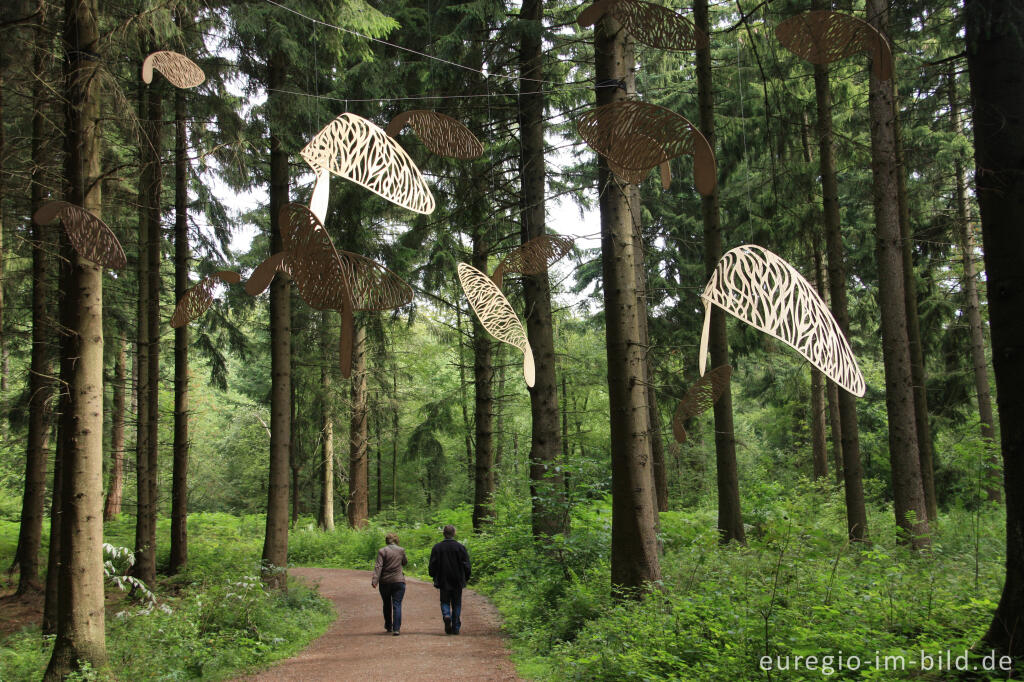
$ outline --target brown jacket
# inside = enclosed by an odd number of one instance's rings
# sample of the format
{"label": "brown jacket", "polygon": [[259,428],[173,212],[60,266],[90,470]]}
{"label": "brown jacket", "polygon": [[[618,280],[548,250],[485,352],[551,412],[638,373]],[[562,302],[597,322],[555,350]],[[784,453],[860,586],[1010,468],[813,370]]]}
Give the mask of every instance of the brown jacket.
{"label": "brown jacket", "polygon": [[408,563],[404,549],[397,545],[387,545],[378,551],[372,580],[372,584],[375,588],[379,583],[388,583],[405,582],[402,567]]}

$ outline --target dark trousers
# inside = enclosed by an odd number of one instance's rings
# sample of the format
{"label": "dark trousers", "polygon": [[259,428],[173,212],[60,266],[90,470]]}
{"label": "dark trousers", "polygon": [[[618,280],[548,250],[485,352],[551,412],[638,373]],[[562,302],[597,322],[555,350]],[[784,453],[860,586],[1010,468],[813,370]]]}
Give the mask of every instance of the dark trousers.
{"label": "dark trousers", "polygon": [[440,588],[440,607],[443,618],[450,618],[452,623],[452,628],[453,632],[459,632],[461,625],[461,604],[462,588],[448,589]]}
{"label": "dark trousers", "polygon": [[378,587],[383,601],[383,612],[386,631],[400,631],[402,618],[401,605],[406,590],[406,586],[404,582],[395,582],[393,583],[380,583]]}

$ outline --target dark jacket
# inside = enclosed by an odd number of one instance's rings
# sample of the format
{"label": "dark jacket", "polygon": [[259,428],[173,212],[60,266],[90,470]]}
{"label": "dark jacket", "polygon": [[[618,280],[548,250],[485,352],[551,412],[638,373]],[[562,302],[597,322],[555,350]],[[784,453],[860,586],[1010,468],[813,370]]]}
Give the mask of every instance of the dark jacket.
{"label": "dark jacket", "polygon": [[372,584],[375,588],[379,583],[390,583],[405,582],[402,567],[408,564],[404,549],[397,545],[385,545],[378,551],[372,580]]}
{"label": "dark jacket", "polygon": [[471,568],[469,555],[467,549],[460,543],[453,539],[446,539],[434,545],[431,551],[428,568],[428,573],[433,579],[434,586],[444,590],[460,589],[464,587],[471,576]]}

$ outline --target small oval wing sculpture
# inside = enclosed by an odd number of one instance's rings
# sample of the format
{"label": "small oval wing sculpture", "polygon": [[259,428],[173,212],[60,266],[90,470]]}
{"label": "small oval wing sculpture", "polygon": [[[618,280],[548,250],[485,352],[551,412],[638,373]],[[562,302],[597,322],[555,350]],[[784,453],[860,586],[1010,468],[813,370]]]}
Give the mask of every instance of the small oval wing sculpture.
{"label": "small oval wing sculpture", "polygon": [[213,301],[213,290],[218,281],[227,284],[237,284],[241,279],[239,273],[232,271],[226,270],[217,272],[204,278],[194,286],[188,289],[178,301],[170,323],[171,328],[178,328],[188,324],[196,319],[209,309]]}
{"label": "small oval wing sculpture", "polygon": [[812,10],[791,17],[780,23],[775,30],[777,38],[784,47],[798,56],[814,64],[828,64],[864,51],[871,55],[873,71],[879,80],[889,80],[892,76],[893,57],[890,45],[884,36],[868,22],[852,16],[827,10]]}
{"label": "small oval wing sculpture", "polygon": [[405,126],[409,125],[421,141],[430,151],[439,156],[468,160],[479,158],[483,153],[483,146],[473,133],[463,124],[450,116],[430,110],[410,110],[399,114],[390,122],[386,130],[389,136],[396,138]]}
{"label": "small oval wing sculpture", "polygon": [[398,143],[372,122],[351,113],[344,113],[326,125],[300,152],[304,160],[316,171],[326,170],[363,187],[398,205],[418,213],[429,214],[435,209],[435,200],[416,165]]}
{"label": "small oval wing sculpture", "polygon": [[732,369],[731,365],[721,365],[711,370],[699,378],[687,392],[678,405],[673,417],[672,427],[674,436],[677,442],[682,443],[688,438],[684,426],[685,421],[710,409],[718,400],[729,385]]}
{"label": "small oval wing sculpture", "polygon": [[611,14],[636,41],[645,45],[659,49],[674,51],[691,51],[708,47],[708,37],[704,32],[698,29],[685,17],[665,7],[643,0],[598,0],[578,15],[577,23],[584,27],[594,24],[606,13]]}
{"label": "small oval wing sculpture", "polygon": [[349,290],[354,310],[377,311],[390,310],[404,306],[413,300],[413,290],[407,283],[391,270],[371,259],[351,252],[339,251],[338,255],[342,264],[341,271],[345,274],[346,280],[345,285]]}
{"label": "small oval wing sculpture", "polygon": [[705,318],[700,348],[699,369],[703,376],[707,351],[711,306],[716,305],[743,321],[791,346],[828,377],[855,396],[863,396],[866,388],[864,379],[848,342],[834,318],[813,287],[785,260],[760,246],[745,245],[730,250],[720,260],[701,296],[705,306]]}
{"label": "small oval wing sculpture", "polygon": [[528,386],[533,387],[535,380],[535,367],[532,351],[523,326],[511,305],[495,284],[483,273],[467,263],[459,263],[457,268],[460,284],[482,326],[497,339],[521,350],[524,354],[524,377]]}
{"label": "small oval wing sculpture", "polygon": [[127,263],[124,251],[115,235],[104,222],[85,209],[65,201],[49,201],[41,206],[32,217],[37,224],[48,224],[59,216],[73,248],[80,256],[101,266],[113,269],[120,269],[125,267]]}
{"label": "small oval wing sculpture", "polygon": [[665,108],[636,100],[621,100],[597,107],[583,114],[577,124],[579,133],[589,146],[607,159],[617,172],[643,172],[638,176],[630,176],[642,180],[650,170],[684,154],[694,155],[694,186],[703,196],[710,196],[715,189],[717,172],[714,154],[705,137],[686,119]]}
{"label": "small oval wing sculpture", "polygon": [[184,89],[196,87],[205,81],[205,75],[201,68],[186,56],[172,51],[158,51],[152,53],[145,58],[142,67],[142,80],[148,84],[152,82],[154,69],[160,72],[175,87]]}
{"label": "small oval wing sculpture", "polygon": [[528,275],[532,275],[545,273],[549,266],[561,259],[572,249],[573,242],[571,238],[556,235],[544,234],[529,240],[511,251],[497,266],[491,278],[498,288],[502,288],[504,273],[516,273]]}

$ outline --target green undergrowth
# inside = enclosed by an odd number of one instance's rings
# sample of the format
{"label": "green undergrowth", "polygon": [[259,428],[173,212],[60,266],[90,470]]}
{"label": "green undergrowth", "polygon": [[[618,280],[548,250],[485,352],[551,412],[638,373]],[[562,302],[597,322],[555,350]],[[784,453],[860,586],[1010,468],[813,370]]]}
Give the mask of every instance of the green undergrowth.
{"label": "green undergrowth", "polygon": [[[224,679],[293,655],[322,633],[334,618],[333,606],[310,589],[293,581],[285,593],[267,592],[259,579],[259,558],[262,545],[263,520],[260,516],[236,517],[225,514],[194,514],[189,519],[189,567],[181,575],[157,578],[155,605],[120,594],[116,587],[108,587],[107,638],[109,665],[102,671],[88,671],[85,678],[119,680],[165,680]],[[31,627],[0,641],[0,681],[39,680],[49,658],[53,638],[42,636],[38,627]],[[107,524],[105,541],[115,545],[131,546],[134,531],[130,518]],[[16,542],[17,524],[0,523],[0,563],[9,562],[15,543],[9,543],[12,532]],[[166,565],[167,547],[158,545],[158,564]],[[168,522],[159,523],[159,538],[169,537]]]}

